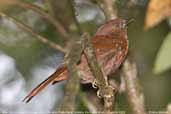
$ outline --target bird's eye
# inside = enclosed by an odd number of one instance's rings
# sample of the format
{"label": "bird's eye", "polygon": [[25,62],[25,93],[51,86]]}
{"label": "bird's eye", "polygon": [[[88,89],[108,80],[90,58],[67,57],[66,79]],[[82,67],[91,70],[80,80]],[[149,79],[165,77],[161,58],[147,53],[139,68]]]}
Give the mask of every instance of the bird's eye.
{"label": "bird's eye", "polygon": [[112,30],[115,31],[117,29],[121,29],[122,27],[122,25],[120,24],[117,24],[113,25],[113,26]]}

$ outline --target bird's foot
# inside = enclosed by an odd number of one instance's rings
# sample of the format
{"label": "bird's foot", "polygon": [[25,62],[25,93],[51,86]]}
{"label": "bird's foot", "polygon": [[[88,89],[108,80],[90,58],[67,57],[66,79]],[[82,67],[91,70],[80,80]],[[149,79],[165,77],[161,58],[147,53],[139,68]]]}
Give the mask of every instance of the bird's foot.
{"label": "bird's foot", "polygon": [[98,98],[109,98],[113,97],[113,93],[115,89],[111,86],[110,85],[108,86],[103,88],[99,88],[99,91],[98,89],[97,94]]}

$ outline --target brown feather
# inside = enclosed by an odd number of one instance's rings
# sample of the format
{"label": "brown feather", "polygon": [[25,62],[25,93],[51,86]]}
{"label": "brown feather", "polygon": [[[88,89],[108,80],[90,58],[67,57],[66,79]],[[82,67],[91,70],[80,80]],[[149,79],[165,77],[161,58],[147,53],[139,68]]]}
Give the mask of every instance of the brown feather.
{"label": "brown feather", "polygon": [[57,80],[57,78],[59,82],[60,81],[65,80],[65,77],[63,77],[61,78],[60,74],[64,72],[66,70],[66,66],[62,64],[63,65],[59,65],[61,66],[51,75],[45,80],[41,83],[28,94],[23,100],[24,101],[27,103],[36,95],[49,84],[55,80],[53,79]]}

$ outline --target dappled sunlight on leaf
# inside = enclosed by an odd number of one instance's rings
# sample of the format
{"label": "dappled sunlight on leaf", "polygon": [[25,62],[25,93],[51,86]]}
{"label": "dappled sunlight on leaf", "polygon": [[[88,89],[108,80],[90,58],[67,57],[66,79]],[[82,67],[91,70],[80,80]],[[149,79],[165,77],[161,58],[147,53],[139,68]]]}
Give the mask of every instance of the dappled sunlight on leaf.
{"label": "dappled sunlight on leaf", "polygon": [[171,0],[150,0],[150,1],[147,8],[145,23],[145,28],[149,28],[154,26],[158,24],[160,22],[167,17],[171,16]]}

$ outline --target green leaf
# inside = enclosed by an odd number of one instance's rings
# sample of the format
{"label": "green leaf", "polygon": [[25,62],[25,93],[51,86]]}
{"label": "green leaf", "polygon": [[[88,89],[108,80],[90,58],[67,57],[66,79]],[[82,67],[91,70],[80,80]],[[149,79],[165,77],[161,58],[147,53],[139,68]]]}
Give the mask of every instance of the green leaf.
{"label": "green leaf", "polygon": [[170,32],[165,39],[157,55],[157,56],[154,67],[154,73],[158,74],[167,70],[170,68],[171,68],[171,32]]}

